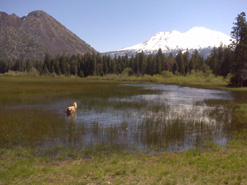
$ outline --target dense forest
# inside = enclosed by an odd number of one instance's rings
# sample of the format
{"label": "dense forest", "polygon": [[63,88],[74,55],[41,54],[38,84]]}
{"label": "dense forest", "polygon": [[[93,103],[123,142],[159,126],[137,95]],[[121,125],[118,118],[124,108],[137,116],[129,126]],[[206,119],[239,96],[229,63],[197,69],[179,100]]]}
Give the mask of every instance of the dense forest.
{"label": "dense forest", "polygon": [[65,76],[73,75],[81,77],[85,77],[93,75],[102,76],[109,74],[120,74],[124,71],[127,71],[129,75],[143,75],[147,74],[151,75],[160,74],[167,71],[172,73],[175,75],[185,75],[189,74],[193,71],[201,71],[205,72],[211,70],[213,74],[220,75],[225,77],[230,74],[232,75],[231,84],[238,87],[247,86],[247,27],[246,16],[243,11],[236,19],[231,33],[233,40],[231,45],[227,46],[222,45],[217,48],[213,48],[211,54],[206,59],[199,55],[196,49],[191,56],[188,51],[184,52],[180,51],[176,56],[170,55],[166,56],[162,53],[161,49],[155,54],[146,55],[142,52],[135,55],[130,58],[126,55],[112,58],[109,56],[104,56],[98,53],[81,55],[68,56],[64,55],[52,57],[48,54],[46,55],[44,60],[42,61],[20,60],[10,61],[0,60],[0,73],[5,73],[9,71],[18,71],[35,72],[41,75],[67,75]]}

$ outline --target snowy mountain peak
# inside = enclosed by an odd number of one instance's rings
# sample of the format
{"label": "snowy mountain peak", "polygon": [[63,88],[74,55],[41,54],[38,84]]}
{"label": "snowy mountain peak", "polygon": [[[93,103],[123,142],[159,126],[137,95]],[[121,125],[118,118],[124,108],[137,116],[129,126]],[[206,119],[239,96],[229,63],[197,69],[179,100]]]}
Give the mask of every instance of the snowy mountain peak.
{"label": "snowy mountain peak", "polygon": [[202,31],[208,32],[209,31],[213,31],[204,27],[194,27],[192,28],[187,32],[193,32],[193,31],[197,32]]}
{"label": "snowy mountain peak", "polygon": [[175,30],[174,30],[170,32],[159,32],[157,33],[152,37],[146,41],[136,45],[129,47],[121,49],[122,50],[131,50],[144,51],[149,51],[149,52],[158,50],[160,48],[164,51],[172,50],[177,49],[185,50],[186,49],[198,49],[212,47],[221,45],[221,41],[224,45],[228,45],[230,42],[230,37],[222,33],[215,31],[202,27],[194,27],[188,31],[184,33],[181,33]]}
{"label": "snowy mountain peak", "polygon": [[207,49],[209,52],[202,55],[207,55],[211,52],[209,51],[214,47],[218,47],[221,43],[224,45],[229,45],[231,38],[227,35],[220,32],[211,30],[203,27],[194,27],[186,32],[182,33],[178,31],[174,30],[169,32],[159,32],[147,40],[143,42],[133,46],[128,47],[118,50],[114,52],[109,52],[106,54],[123,55],[127,54],[132,55],[136,53],[142,52],[142,51],[148,54],[157,52],[160,47],[163,53],[177,53],[179,50],[184,51],[188,49],[191,52],[196,49],[200,51]]}

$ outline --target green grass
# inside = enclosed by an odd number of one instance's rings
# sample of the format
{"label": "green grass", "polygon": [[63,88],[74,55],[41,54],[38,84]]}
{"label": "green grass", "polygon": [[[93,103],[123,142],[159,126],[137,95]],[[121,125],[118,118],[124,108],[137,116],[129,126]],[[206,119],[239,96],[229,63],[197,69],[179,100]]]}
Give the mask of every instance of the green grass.
{"label": "green grass", "polygon": [[29,108],[13,110],[7,110],[0,106],[1,110],[0,115],[0,147],[11,147],[17,145],[28,146],[35,147],[39,142],[43,142],[48,140],[52,137],[53,138],[59,138],[64,137],[60,131],[66,127],[66,123],[64,119],[58,117],[52,112],[36,109]]}
{"label": "green grass", "polygon": [[201,72],[192,72],[191,74],[183,75],[172,75],[174,74],[168,72],[169,74],[170,75],[165,74],[165,73],[161,75],[156,75],[150,76],[152,75],[134,76],[129,76],[125,74],[122,74],[118,75],[114,74],[106,75],[102,77],[95,76],[87,77],[88,79],[101,80],[110,80],[139,82],[146,83],[144,82],[159,83],[173,84],[188,85],[204,85],[209,86],[207,85],[214,86],[216,85],[221,86],[225,86],[229,83],[229,79],[224,78],[220,76],[217,76],[213,75],[210,71],[205,73]]}
{"label": "green grass", "polygon": [[62,99],[77,99],[89,97],[103,98],[126,97],[142,94],[154,93],[154,91],[148,90],[144,90],[140,88],[133,87],[127,86],[121,88],[115,84],[119,84],[119,82],[112,81],[104,82],[90,80],[72,77],[63,78],[63,77],[58,78],[44,77],[32,77],[28,76],[22,77],[12,77],[0,76],[0,104],[35,104],[42,103],[40,104],[52,103]]}
{"label": "green grass", "polygon": [[216,76],[214,75],[210,72],[206,73],[200,72],[192,72],[191,74],[183,75],[175,75],[171,74],[168,76],[160,75],[156,75],[150,76],[152,75],[134,76],[135,75],[129,76],[125,74],[109,74],[102,77],[98,76],[90,76],[86,78],[89,80],[101,82],[100,81],[110,82],[127,83],[137,83],[168,84],[173,84],[181,86],[186,86],[198,88],[209,89],[214,89],[231,91],[240,93],[244,93],[247,91],[247,87],[240,87],[242,88],[229,86],[229,82],[230,80],[229,78],[225,78],[221,76]]}
{"label": "green grass", "polygon": [[106,148],[95,152],[88,150],[73,153],[64,151],[58,159],[54,160],[41,155],[35,155],[34,151],[18,147],[14,149],[0,149],[0,183],[5,184],[86,184],[90,183],[97,184],[185,184],[247,184],[247,144],[246,140],[247,130],[243,130],[242,132],[235,135],[233,140],[229,143],[227,148],[223,149],[214,144],[207,143],[204,150],[195,149],[180,153],[173,153],[151,154],[146,155],[139,153],[134,155],[124,151],[120,152],[112,151]]}

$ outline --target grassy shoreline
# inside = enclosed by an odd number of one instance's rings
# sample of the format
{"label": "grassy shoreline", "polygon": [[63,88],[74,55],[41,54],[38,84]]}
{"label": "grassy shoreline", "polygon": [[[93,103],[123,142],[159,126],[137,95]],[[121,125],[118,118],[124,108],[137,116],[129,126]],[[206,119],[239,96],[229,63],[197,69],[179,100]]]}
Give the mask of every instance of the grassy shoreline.
{"label": "grassy shoreline", "polygon": [[247,147],[246,140],[247,130],[243,130],[241,134],[234,135],[234,139],[228,144],[225,150],[212,143],[208,143],[204,150],[196,149],[190,150],[180,153],[143,154],[139,153],[134,155],[124,151],[116,152],[104,150],[93,152],[86,151],[78,152],[65,151],[55,160],[45,156],[36,156],[34,151],[18,147],[14,149],[0,149],[0,184],[247,184]]}
{"label": "grassy shoreline", "polygon": [[168,76],[156,75],[150,76],[152,75],[136,76],[129,76],[125,74],[120,74],[118,75],[114,74],[110,75],[106,75],[102,77],[98,76],[90,76],[86,78],[86,79],[94,81],[113,82],[124,83],[144,83],[158,84],[175,85],[191,87],[207,89],[227,90],[230,91],[247,91],[247,87],[238,88],[236,87],[232,87],[228,85],[230,80],[229,78],[224,78],[221,76],[216,76],[211,73],[205,73],[199,72],[195,73],[194,71],[194,73],[186,75],[187,76],[179,75],[174,75]]}
{"label": "grassy shoreline", "polygon": [[65,76],[61,75],[61,76],[56,75],[51,77],[49,76],[33,76],[28,74],[14,75],[0,75],[0,80],[3,79],[5,80],[16,81],[16,80],[21,82],[23,79],[29,81],[37,81],[41,82],[47,79],[52,79],[59,82],[63,81],[68,82],[72,81],[77,82],[83,81],[84,82],[88,81],[92,82],[117,83],[132,83],[137,84],[135,83],[154,84],[160,84],[175,85],[193,87],[197,88],[212,89],[222,90],[237,91],[247,91],[247,87],[242,87],[240,88],[236,87],[232,87],[228,85],[230,80],[229,78],[224,78],[221,76],[215,76],[210,72],[206,73],[200,72],[194,72],[185,76],[181,75],[173,75],[171,74],[167,76],[157,75],[150,76],[152,75],[136,76],[134,75],[130,76],[126,74],[112,74],[104,75],[103,77],[99,76],[89,76],[85,78],[81,78],[76,76]]}

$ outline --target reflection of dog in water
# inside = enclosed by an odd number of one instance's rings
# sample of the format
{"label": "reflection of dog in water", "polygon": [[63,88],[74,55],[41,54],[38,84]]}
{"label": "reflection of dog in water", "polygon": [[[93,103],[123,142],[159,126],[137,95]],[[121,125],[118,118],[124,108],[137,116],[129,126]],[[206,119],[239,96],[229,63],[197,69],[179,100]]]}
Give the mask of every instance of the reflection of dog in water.
{"label": "reflection of dog in water", "polygon": [[76,118],[77,117],[76,112],[69,112],[71,113],[67,112],[67,116],[70,118]]}
{"label": "reflection of dog in water", "polygon": [[77,104],[75,101],[72,106],[67,107],[67,116],[70,116],[75,118],[76,116],[76,112],[75,112],[77,108]]}

